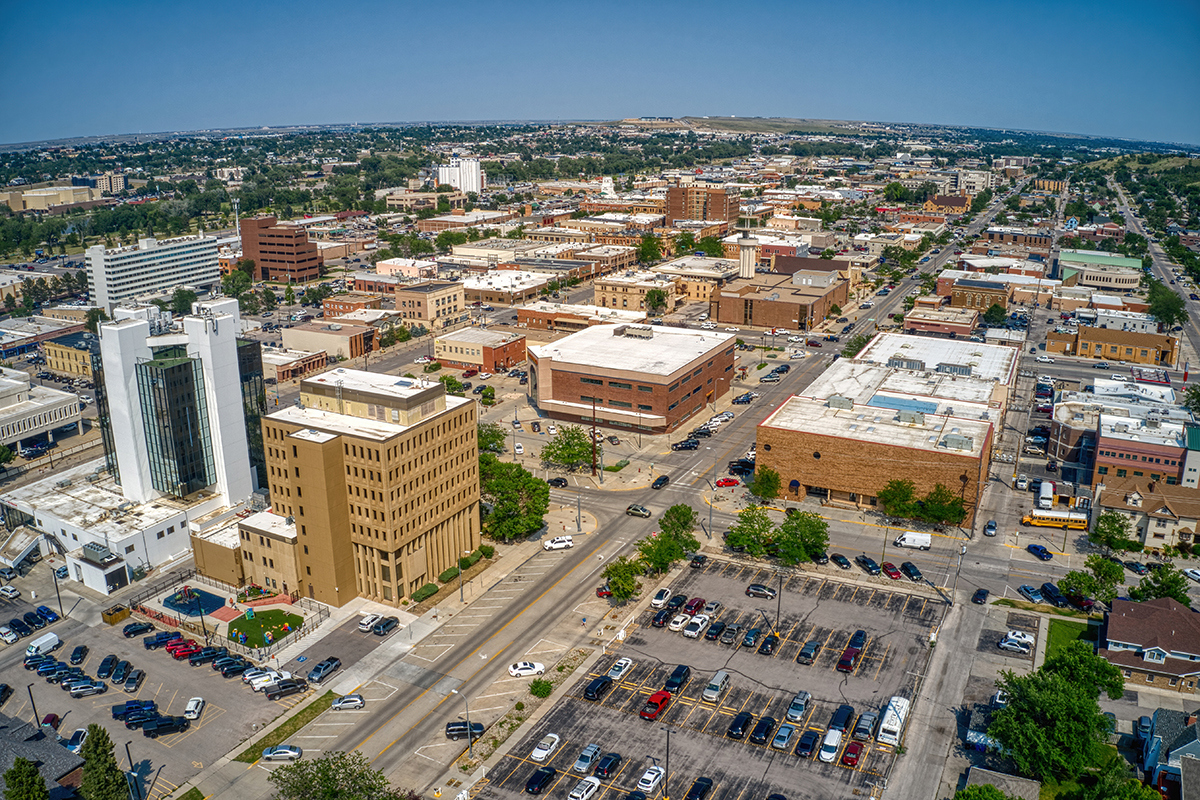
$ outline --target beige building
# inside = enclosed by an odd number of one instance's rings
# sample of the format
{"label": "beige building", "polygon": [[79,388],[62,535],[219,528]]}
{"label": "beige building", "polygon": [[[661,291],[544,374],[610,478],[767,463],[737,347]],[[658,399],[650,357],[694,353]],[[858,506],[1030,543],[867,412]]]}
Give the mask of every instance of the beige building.
{"label": "beige building", "polygon": [[84,186],[54,186],[45,188],[0,192],[0,202],[9,206],[12,211],[46,210],[54,206],[93,201],[100,197],[100,191]]}
{"label": "beige building", "polygon": [[738,261],[731,259],[691,255],[679,258],[655,267],[653,272],[675,282],[679,294],[688,301],[709,302],[716,291],[738,275]]}
{"label": "beige building", "polygon": [[675,309],[678,299],[678,288],[674,277],[661,275],[651,271],[636,271],[619,273],[597,278],[594,283],[594,304],[602,307],[626,310],[647,310],[645,299],[647,293],[653,290],[661,290],[666,296],[665,312]]}
{"label": "beige building", "polygon": [[399,312],[404,323],[411,328],[420,325],[432,330],[441,329],[469,317],[462,283],[445,281],[425,281],[415,284],[399,285],[395,287],[395,309]]}
{"label": "beige building", "polygon": [[49,371],[77,378],[92,379],[92,355],[98,352],[98,341],[92,333],[82,332],[42,342],[42,351],[46,361],[46,367]]}

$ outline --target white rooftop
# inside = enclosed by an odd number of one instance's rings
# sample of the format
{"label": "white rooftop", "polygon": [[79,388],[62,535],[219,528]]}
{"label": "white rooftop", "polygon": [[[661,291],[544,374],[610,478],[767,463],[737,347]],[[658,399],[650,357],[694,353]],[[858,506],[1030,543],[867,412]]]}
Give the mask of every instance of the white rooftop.
{"label": "white rooftop", "polygon": [[1105,413],[1101,413],[1099,434],[1101,437],[1171,447],[1186,448],[1186,437],[1184,425],[1181,421],[1156,418],[1141,418]]}
{"label": "white rooftop", "polygon": [[947,414],[978,419],[999,413],[999,399],[994,409],[991,405],[997,386],[993,381],[935,372],[919,372],[851,359],[840,359],[829,366],[804,391],[804,395],[823,400],[835,395],[849,398],[859,405],[876,405],[880,407],[917,408],[928,413]]}
{"label": "white rooftop", "polygon": [[687,255],[655,267],[653,272],[674,275],[696,275],[706,277],[729,277],[737,274],[739,267],[738,260],[705,256]]}
{"label": "white rooftop", "polygon": [[305,378],[302,383],[302,393],[307,385],[324,384],[339,386],[343,389],[371,393],[403,399],[412,397],[430,388],[438,385],[436,381],[429,381],[419,378],[413,379],[355,369],[337,368],[313,377]]}
{"label": "white rooftop", "polygon": [[[529,348],[538,359],[551,358],[557,363],[622,369],[627,371],[669,376],[698,358],[726,346],[731,346],[735,336],[728,333],[682,329],[662,326],[620,325],[598,325],[581,330],[553,343]],[[621,335],[623,329],[633,329],[636,335]]]}
{"label": "white rooftop", "polygon": [[1061,281],[1047,278],[1036,275],[1025,275],[1004,273],[994,274],[962,270],[953,270],[947,269],[938,274],[938,279],[987,281],[989,282],[1047,289],[1053,289],[1061,286]]}
{"label": "white rooftop", "polygon": [[254,531],[270,534],[288,540],[295,540],[297,536],[295,524],[288,522],[286,517],[267,511],[262,511],[246,517],[240,521],[241,526]]}
{"label": "white rooftop", "polygon": [[[291,364],[298,360],[311,357],[318,354],[314,351],[305,351],[286,349],[264,347],[261,351],[261,357],[263,362],[271,365],[280,366]],[[326,353],[319,353],[324,356]]]}
{"label": "white rooftop", "polygon": [[672,281],[649,270],[637,271],[630,271],[614,273],[597,278],[597,283],[601,282],[605,284],[646,284],[663,285]]}
{"label": "white rooftop", "polygon": [[872,361],[886,365],[892,358],[924,362],[926,371],[934,371],[939,364],[970,365],[973,377],[1011,384],[1017,367],[1018,352],[1013,347],[894,333],[880,333],[872,339],[856,358],[861,361]]}
{"label": "white rooftop", "polygon": [[476,328],[465,328],[441,334],[436,337],[436,341],[449,342],[462,342],[492,346],[501,346],[523,337],[523,334],[506,333]]}
{"label": "white rooftop", "polygon": [[534,301],[522,307],[523,311],[561,315],[573,315],[616,323],[643,322],[646,318],[646,312],[618,309],[582,304],[565,304],[546,301]]}
{"label": "white rooftop", "polygon": [[468,276],[463,278],[462,285],[466,291],[481,291],[488,290],[510,292],[526,290],[547,284],[551,281],[557,280],[557,276],[548,273],[532,272],[521,270],[493,270],[481,276]]}

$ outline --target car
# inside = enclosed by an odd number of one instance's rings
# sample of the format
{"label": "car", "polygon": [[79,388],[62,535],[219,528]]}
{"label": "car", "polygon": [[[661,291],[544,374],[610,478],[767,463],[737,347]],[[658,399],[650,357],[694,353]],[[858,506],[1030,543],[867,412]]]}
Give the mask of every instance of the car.
{"label": "car", "polygon": [[596,793],[600,786],[600,781],[598,777],[590,776],[579,781],[569,794],[569,800],[589,800]]}
{"label": "car", "polygon": [[86,645],[79,645],[73,650],[69,659],[69,663],[72,665],[77,665],[82,663],[86,658],[89,652],[89,647]]}
{"label": "car", "polygon": [[20,637],[26,637],[32,635],[33,631],[25,622],[18,618],[9,619],[8,626]]}
{"label": "car", "polygon": [[294,745],[284,744],[269,747],[263,750],[261,759],[265,761],[275,761],[279,760],[294,761],[302,758],[303,752],[301,747]]}
{"label": "car", "polygon": [[868,574],[874,576],[879,575],[882,570],[876,561],[863,554],[855,557],[855,562]]}
{"label": "car", "polygon": [[802,722],[807,711],[811,698],[810,692],[800,690],[793,698],[786,712],[786,718],[788,722],[798,723]]}
{"label": "car", "polygon": [[989,594],[988,590],[984,588],[978,588],[972,596],[972,601],[974,604],[985,605],[987,602]]}
{"label": "car", "polygon": [[657,765],[652,765],[645,770],[638,780],[636,786],[637,790],[651,796],[655,793],[665,774],[665,769]]}
{"label": "car", "polygon": [[656,613],[651,623],[652,627],[662,628],[666,626],[674,616],[674,612],[669,609],[662,609]]}
{"label": "car", "polygon": [[250,668],[250,663],[243,660],[238,660],[223,666],[219,671],[223,678],[228,678],[240,675]]}
{"label": "car", "polygon": [[1021,585],[1018,589],[1018,593],[1023,596],[1032,603],[1037,604],[1041,604],[1045,601],[1040,591],[1036,588],[1030,585]]}
{"label": "car", "polygon": [[543,766],[536,769],[526,783],[525,788],[526,793],[534,795],[540,794],[544,790],[551,785],[557,776],[557,770],[547,766]]}
{"label": "car", "polygon": [[669,484],[669,476],[663,475],[655,479],[651,485],[651,488],[655,490],[660,490]]}
{"label": "car", "polygon": [[819,751],[818,757],[821,762],[831,763],[835,760],[842,741],[843,732],[835,728],[831,728],[826,732]]}
{"label": "car", "polygon": [[601,754],[599,744],[591,743],[583,749],[572,767],[573,772],[585,774],[591,770]]}
{"label": "car", "polygon": [[853,647],[846,647],[843,651],[836,666],[837,671],[845,673],[853,673],[857,666],[861,656],[861,651]]}
{"label": "car", "polygon": [[877,713],[869,711],[861,714],[853,730],[852,738],[861,741],[866,741],[870,739],[874,736],[879,717]]}
{"label": "car", "polygon": [[805,643],[797,655],[796,662],[805,665],[812,665],[822,649],[822,641],[819,639],[812,639]]}
{"label": "car", "polygon": [[665,587],[658,590],[652,598],[651,603],[651,608],[664,608],[672,596],[672,591],[668,588]]}
{"label": "car", "polygon": [[547,483],[550,487],[557,488],[565,488],[569,485],[567,479],[560,477],[549,478]]}
{"label": "car", "polygon": [[37,606],[36,613],[48,624],[58,621],[60,618],[58,614],[45,605]]}
{"label": "car", "polygon": [[534,748],[530,755],[530,759],[536,762],[542,762],[547,760],[557,749],[561,741],[560,737],[556,734],[552,733],[546,733]]}
{"label": "car", "polygon": [[168,642],[163,647],[169,654],[181,648],[191,649],[201,647],[195,640],[179,638]]}
{"label": "car", "polygon": [[268,686],[263,690],[265,696],[268,701],[273,701],[287,696],[305,691],[309,688],[306,682],[297,678],[286,678]]}
{"label": "car", "polygon": [[66,749],[70,752],[78,754],[87,738],[89,731],[85,728],[80,728],[75,731],[65,745]]}
{"label": "car", "polygon": [[801,735],[794,752],[795,755],[802,758],[811,758],[813,754],[817,749],[821,741],[821,735],[817,730],[807,729]]}
{"label": "car", "polygon": [[474,722],[469,725],[464,720],[455,720],[446,724],[445,729],[446,738],[456,742],[460,737],[469,736],[473,741],[482,737],[484,733],[484,727],[482,723],[478,722]]}
{"label": "car", "polygon": [[634,663],[631,659],[624,657],[617,660],[607,673],[610,678],[615,681],[622,679],[632,668]]}
{"label": "car", "polygon": [[186,720],[196,720],[200,717],[205,706],[205,700],[201,697],[192,697],[187,702],[183,715]]}
{"label": "car", "polygon": [[1187,577],[1195,581],[1200,582],[1200,569],[1193,568],[1183,569],[1182,571]]}
{"label": "car", "polygon": [[154,712],[157,707],[155,701],[151,700],[139,699],[141,700],[130,700],[116,705],[112,707],[112,719],[117,720],[123,720],[129,715],[134,713],[147,711]]}
{"label": "car", "polygon": [[1040,590],[1046,601],[1058,608],[1065,608],[1069,603],[1065,596],[1054,583],[1047,581],[1041,585]]}
{"label": "car", "polygon": [[690,667],[686,665],[677,665],[664,683],[663,690],[669,692],[673,695],[680,693],[686,687],[690,680],[691,672]]}
{"label": "car", "polygon": [[775,718],[769,716],[765,716],[760,718],[752,730],[749,737],[751,743],[756,744],[765,745],[772,737],[778,724]]}
{"label": "car", "polygon": [[126,693],[132,694],[137,692],[140,688],[145,679],[145,674],[144,670],[138,669],[133,669],[124,682],[123,689]]}
{"label": "car", "polygon": [[1149,571],[1145,565],[1136,561],[1131,560],[1123,562],[1123,566],[1138,575],[1146,575]]}
{"label": "car", "polygon": [[573,537],[569,535],[565,536],[559,536],[543,542],[543,549],[546,551],[551,551],[569,549],[573,547]]}
{"label": "car", "polygon": [[692,597],[687,602],[682,609],[683,612],[693,616],[701,612],[703,609],[706,603],[705,599],[701,597]]}
{"label": "car", "polygon": [[864,629],[857,629],[852,635],[848,643],[849,647],[857,649],[863,649],[867,642],[867,635]]}
{"label": "car", "polygon": [[361,618],[358,624],[358,629],[363,632],[370,632],[375,624],[382,618],[382,614],[372,613],[368,613]]}
{"label": "car", "polygon": [[668,630],[675,632],[682,631],[684,627],[688,625],[693,618],[689,615],[684,613],[680,613],[671,620],[668,626]]}
{"label": "car", "polygon": [[890,562],[883,562],[880,566],[883,573],[889,578],[893,580],[898,580],[902,577],[900,571]]}
{"label": "car", "polygon": [[737,479],[731,477],[719,478],[715,483],[716,488],[727,488],[740,486],[741,482]]}
{"label": "car", "polygon": [[545,665],[539,662],[526,661],[523,661],[512,664],[508,670],[511,677],[526,677],[543,674],[545,670]]}
{"label": "car", "polygon": [[746,597],[753,597],[763,599],[774,599],[777,594],[776,590],[766,585],[755,583],[748,586],[745,591]]}
{"label": "car", "polygon": [[1041,363],[1054,363],[1054,359],[1052,357],[1044,355],[1038,355],[1035,359],[1036,362]]}
{"label": "car", "polygon": [[648,697],[639,714],[642,719],[651,720],[656,720],[661,713],[667,708],[672,698],[672,694],[668,691],[664,690],[659,690]]}
{"label": "car", "polygon": [[679,612],[688,600],[688,596],[683,594],[675,594],[667,603],[665,607],[666,609]]}
{"label": "car", "polygon": [[1014,652],[1025,655],[1029,654],[1032,650],[1032,646],[1020,641],[1009,639],[1007,637],[1002,639],[998,643],[998,647],[1003,650]]}
{"label": "car", "polygon": [[129,661],[125,660],[119,660],[115,666],[111,674],[111,679],[114,684],[120,684],[125,681],[132,667]]}
{"label": "car", "polygon": [[647,518],[651,517],[651,512],[644,506],[637,504],[632,504],[627,507],[626,511],[626,515]]}
{"label": "car", "polygon": [[997,521],[993,519],[987,522],[983,531],[985,536],[993,537],[997,534]]}
{"label": "car", "polygon": [[72,698],[80,698],[105,693],[108,687],[103,681],[83,681],[71,685],[69,693]]}
{"label": "car", "polygon": [[781,638],[773,633],[766,637],[757,649],[758,654],[772,656]]}
{"label": "car", "polygon": [[702,568],[707,562],[708,556],[704,554],[696,554],[690,559],[689,566],[693,568]]}
{"label": "car", "polygon": [[703,638],[709,641],[717,641],[725,630],[726,628],[726,623],[719,621],[712,621],[704,633]]}
{"label": "car", "polygon": [[900,572],[912,582],[921,582],[924,580],[923,575],[917,566],[912,561],[904,561],[900,567]]}
{"label": "car", "polygon": [[743,626],[736,624],[729,624],[720,635],[719,643],[725,645],[733,645],[739,641],[743,634]]}
{"label": "car", "polygon": [[351,710],[360,709],[365,707],[365,700],[361,694],[350,694],[335,699],[331,705],[332,710]]}
{"label": "car", "polygon": [[1138,720],[1134,727],[1135,734],[1138,740],[1143,741],[1148,740],[1152,732],[1153,726],[1152,720],[1150,716],[1141,716]]}
{"label": "car", "polygon": [[25,613],[22,618],[26,625],[35,630],[40,630],[46,627],[46,621],[39,615],[35,612],[31,611]]}
{"label": "car", "polygon": [[840,568],[844,570],[849,570],[851,567],[851,562],[843,555],[839,553],[834,553],[829,556],[830,561],[831,561]]}
{"label": "car", "polygon": [[623,759],[621,755],[613,751],[602,756],[595,768],[593,775],[597,778],[601,778],[608,779],[616,776],[620,769]]}
{"label": "car", "polygon": [[109,654],[103,658],[97,670],[96,676],[101,679],[106,679],[110,678],[118,662],[118,656]]}
{"label": "car", "polygon": [[584,690],[583,695],[585,699],[593,701],[599,701],[612,688],[613,682],[606,674],[593,679]]}
{"label": "car", "polygon": [[0,596],[2,596],[11,599],[15,599],[21,596],[20,591],[11,586],[6,585],[1,587],[0,588]]}
{"label": "car", "polygon": [[319,684],[326,678],[341,667],[341,662],[339,658],[331,656],[318,663],[308,674],[307,679],[309,683]]}
{"label": "car", "polygon": [[735,715],[728,728],[726,733],[726,737],[739,740],[744,738],[748,730],[754,721],[754,717],[751,712],[743,711]]}
{"label": "car", "polygon": [[1026,550],[1041,560],[1046,561],[1052,560],[1053,556],[1051,552],[1044,546],[1037,544],[1031,544],[1027,546]]}
{"label": "car", "polygon": [[694,639],[699,638],[709,624],[711,618],[703,614],[698,614],[690,619],[690,622],[684,627],[682,632],[685,637]]}
{"label": "car", "polygon": [[845,766],[857,766],[865,745],[860,742],[851,742],[844,750],[841,760],[841,764]]}
{"label": "car", "polygon": [[12,567],[5,566],[0,568],[0,578],[11,581],[19,577],[19,573]]}

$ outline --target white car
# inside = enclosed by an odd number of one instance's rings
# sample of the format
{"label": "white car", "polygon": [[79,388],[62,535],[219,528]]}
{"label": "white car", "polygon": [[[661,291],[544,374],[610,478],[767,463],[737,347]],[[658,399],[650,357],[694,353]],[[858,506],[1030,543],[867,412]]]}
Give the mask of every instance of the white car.
{"label": "white car", "polygon": [[663,608],[671,598],[673,592],[668,588],[663,587],[656,592],[651,601],[651,608]]}
{"label": "white car", "polygon": [[736,327],[728,327],[724,329],[727,332],[740,332],[740,329]]}
{"label": "white car", "polygon": [[683,630],[683,635],[688,638],[699,638],[710,622],[710,617],[703,614],[697,614]]}
{"label": "white car", "polygon": [[253,691],[258,692],[263,691],[269,686],[280,681],[291,677],[291,673],[287,672],[273,672],[273,673],[261,676],[249,682],[250,687]]}
{"label": "white car", "polygon": [[192,720],[199,719],[205,705],[205,700],[200,697],[192,697],[188,702],[183,715],[185,719]]}
{"label": "white car", "polygon": [[336,699],[331,705],[331,710],[350,710],[361,709],[365,707],[365,700],[361,694],[351,694]]}
{"label": "white car", "polygon": [[1031,634],[1021,631],[1011,630],[1007,632],[1005,639],[1008,639],[1021,642],[1031,646],[1035,644],[1035,637]]}
{"label": "white car", "polygon": [[1126,382],[1128,379],[1124,376],[1115,374],[1111,376],[1112,380],[1122,382]]}
{"label": "white car", "polygon": [[835,759],[840,748],[843,735],[842,731],[835,729],[829,729],[826,734],[818,754],[819,760],[826,763],[832,763]]}
{"label": "white car", "polygon": [[512,664],[509,668],[509,674],[514,677],[527,677],[544,674],[545,669],[545,665],[539,662],[522,661]]}
{"label": "white car", "polygon": [[1190,568],[1183,571],[1186,576],[1195,581],[1200,582],[1200,569]]}
{"label": "white car", "polygon": [[480,372],[477,377],[481,380],[486,380],[491,378],[494,374],[487,372]]}
{"label": "white car", "polygon": [[805,338],[797,335],[792,335],[787,337],[787,342],[792,343],[803,342]]}
{"label": "white car", "polygon": [[524,448],[522,443],[518,442],[514,444],[514,450],[515,454],[520,455],[524,454]]}
{"label": "white car", "polygon": [[671,631],[676,632],[680,631],[691,622],[692,618],[691,616],[685,613],[678,614],[669,624],[667,628]]}
{"label": "white car", "polygon": [[715,330],[717,327],[716,323],[710,322],[704,322],[700,324],[700,329],[711,330]]}
{"label": "white car", "polygon": [[540,740],[531,753],[530,759],[537,762],[542,762],[548,759],[557,749],[561,741],[559,736],[552,733],[548,733]]}
{"label": "white car", "polygon": [[15,599],[21,596],[20,591],[11,586],[5,585],[7,586],[0,587],[0,595],[10,599]]}
{"label": "white car", "polygon": [[414,360],[413,364],[418,364],[422,365],[432,363],[433,359],[427,356],[421,356]]}
{"label": "white car", "polygon": [[382,615],[372,613],[364,616],[360,621],[358,627],[360,631],[367,632],[371,632],[377,622],[378,622],[382,619]]}
{"label": "white car", "polygon": [[598,790],[601,784],[598,778],[591,776],[580,781],[571,792],[569,796],[569,800],[589,800]]}
{"label": "white car", "polygon": [[543,543],[544,550],[549,551],[567,549],[573,547],[573,540],[572,536],[568,535],[553,538]]}
{"label": "white car", "polygon": [[242,673],[241,678],[243,683],[249,684],[252,681],[260,677],[267,675],[272,674],[273,670],[261,668],[251,668]]}
{"label": "white car", "polygon": [[698,318],[701,321],[707,321],[709,318],[709,314],[707,313],[701,313]]}
{"label": "white car", "polygon": [[552,436],[556,435],[557,431],[555,424],[550,424],[547,428],[548,435]]}
{"label": "white car", "polygon": [[1054,359],[1048,356],[1040,355],[1035,358],[1035,362],[1044,363],[1054,363]]}
{"label": "white car", "polygon": [[647,768],[637,783],[637,790],[646,793],[647,796],[652,796],[661,782],[665,773],[665,769],[659,765],[654,765]]}

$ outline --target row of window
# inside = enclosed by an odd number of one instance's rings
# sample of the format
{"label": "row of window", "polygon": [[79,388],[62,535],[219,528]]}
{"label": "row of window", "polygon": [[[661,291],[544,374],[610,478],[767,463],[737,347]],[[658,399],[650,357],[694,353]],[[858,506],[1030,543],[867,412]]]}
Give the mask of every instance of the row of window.
{"label": "row of window", "polygon": [[[1178,477],[1171,475],[1167,475],[1164,482],[1168,485],[1178,485]],[[1128,477],[1129,471],[1123,468],[1118,468],[1115,472],[1116,477]],[[1100,475],[1109,475],[1109,466],[1100,466],[1096,469]],[[1135,470],[1131,472],[1133,477],[1144,477],[1145,473],[1139,470]],[[1150,478],[1155,481],[1162,480],[1162,476],[1157,473],[1151,473]]]}
{"label": "row of window", "polygon": [[1113,458],[1138,461],[1140,457],[1141,462],[1160,464],[1172,466],[1178,466],[1178,461],[1169,459],[1164,459],[1142,455],[1128,454],[1116,451],[1099,451],[1099,455]]}
{"label": "row of window", "polygon": [[[1090,346],[1096,354],[1103,354],[1105,349],[1105,345],[1097,343],[1093,346],[1088,342],[1080,342],[1080,349],[1081,354],[1088,351]],[[1121,352],[1121,348],[1115,345],[1108,345],[1108,353],[1113,356],[1118,356]],[[1130,347],[1124,347],[1124,356],[1132,356],[1134,353],[1134,348]],[[1150,356],[1148,349],[1140,349],[1140,357],[1144,359]]]}

